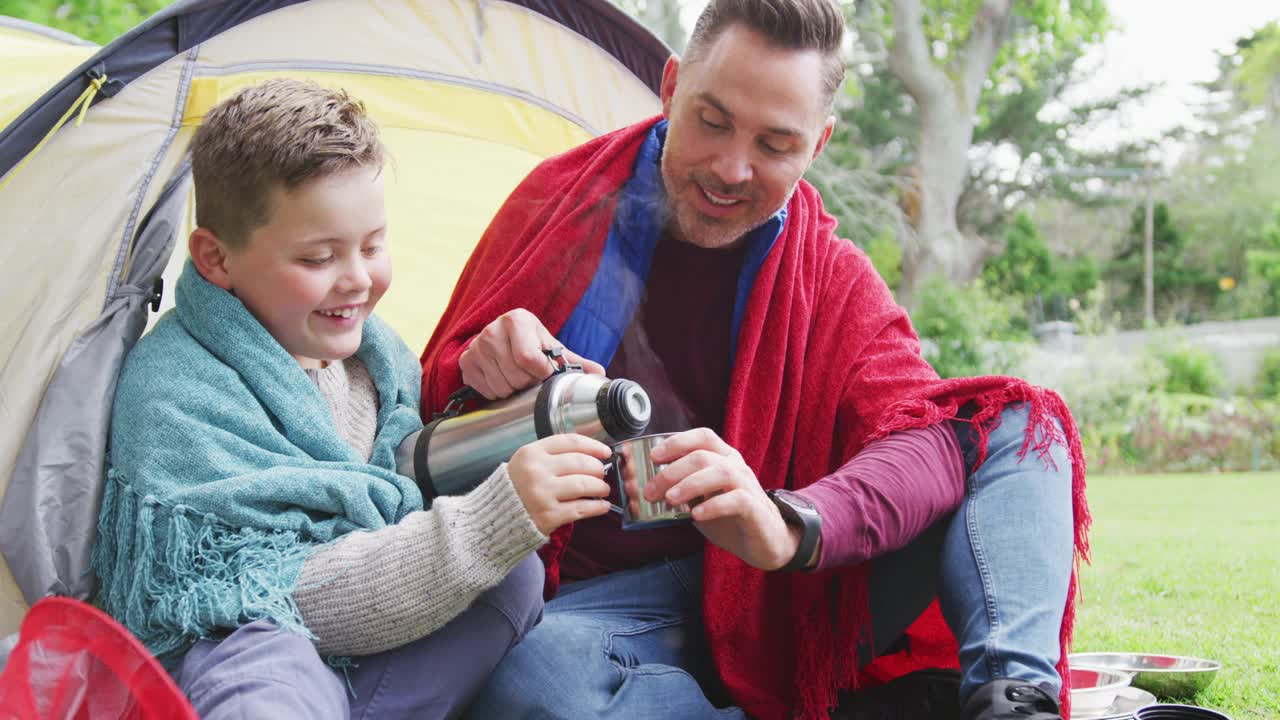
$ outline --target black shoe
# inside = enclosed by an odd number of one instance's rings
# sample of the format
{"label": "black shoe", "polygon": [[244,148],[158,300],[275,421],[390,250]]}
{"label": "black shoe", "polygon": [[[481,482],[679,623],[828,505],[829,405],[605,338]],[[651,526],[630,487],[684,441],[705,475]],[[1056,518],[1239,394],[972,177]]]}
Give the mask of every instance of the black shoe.
{"label": "black shoe", "polygon": [[996,679],[979,687],[965,705],[963,712],[964,720],[1062,720],[1057,699],[1050,685],[1038,686],[1024,681],[1013,679]]}
{"label": "black shoe", "polygon": [[831,714],[832,720],[960,720],[960,709],[958,699],[960,677],[958,672],[951,670],[924,670],[908,674],[877,687],[862,690],[841,692],[838,706]]}

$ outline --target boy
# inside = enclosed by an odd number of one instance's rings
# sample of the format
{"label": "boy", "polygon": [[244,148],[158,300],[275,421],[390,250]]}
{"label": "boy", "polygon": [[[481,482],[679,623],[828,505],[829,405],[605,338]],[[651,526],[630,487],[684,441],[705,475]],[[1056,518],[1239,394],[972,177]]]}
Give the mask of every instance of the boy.
{"label": "boy", "polygon": [[489,672],[541,615],[542,568],[531,552],[564,522],[608,511],[602,465],[609,447],[582,436],[558,436],[531,444],[466,497],[441,498],[427,511],[414,481],[395,473],[394,450],[405,436],[420,428],[418,359],[372,311],[391,281],[383,187],[383,147],[361,103],[317,85],[280,79],[247,89],[212,109],[191,143],[198,226],[189,239],[190,258],[178,282],[176,305],[129,354],[114,403],[109,469],[93,566],[101,578],[100,603],[166,661],[201,717],[443,717],[457,713]]}

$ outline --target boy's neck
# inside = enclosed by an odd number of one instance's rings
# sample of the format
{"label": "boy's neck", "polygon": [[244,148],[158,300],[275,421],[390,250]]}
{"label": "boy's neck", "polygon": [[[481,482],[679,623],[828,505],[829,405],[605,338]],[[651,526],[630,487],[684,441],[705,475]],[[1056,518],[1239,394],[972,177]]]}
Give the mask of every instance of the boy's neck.
{"label": "boy's neck", "polygon": [[298,356],[295,355],[294,357],[304,370],[322,370],[328,367],[331,361],[327,360],[321,360]]}

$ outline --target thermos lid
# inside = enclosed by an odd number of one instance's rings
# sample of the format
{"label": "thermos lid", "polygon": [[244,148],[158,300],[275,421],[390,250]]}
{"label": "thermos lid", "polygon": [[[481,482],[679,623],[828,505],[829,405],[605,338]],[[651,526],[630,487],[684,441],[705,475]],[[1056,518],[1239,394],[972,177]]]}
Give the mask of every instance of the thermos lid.
{"label": "thermos lid", "polygon": [[606,432],[616,440],[624,440],[641,435],[648,426],[652,408],[648,396],[640,385],[630,380],[622,379],[612,379],[602,385],[597,395],[597,413]]}

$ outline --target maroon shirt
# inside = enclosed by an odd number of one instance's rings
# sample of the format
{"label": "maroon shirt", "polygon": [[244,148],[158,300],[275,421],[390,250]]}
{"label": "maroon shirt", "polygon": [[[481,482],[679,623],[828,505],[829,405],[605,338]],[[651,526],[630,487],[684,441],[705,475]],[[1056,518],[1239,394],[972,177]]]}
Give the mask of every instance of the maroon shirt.
{"label": "maroon shirt", "polygon": [[[745,248],[706,249],[673,240],[664,234],[655,249],[647,290],[607,370],[608,377],[636,380],[648,393],[654,407],[648,433],[674,432],[702,426],[722,432],[731,369],[729,365],[734,299]],[[920,532],[959,506],[963,493],[964,468],[959,445],[948,423],[899,433],[869,445],[841,469],[800,491],[816,505],[823,520],[820,568],[852,565],[905,546]],[[576,523],[560,568],[564,580],[579,580],[695,553],[703,547],[704,537],[691,525],[632,531],[622,530],[619,516],[612,513]]]}

